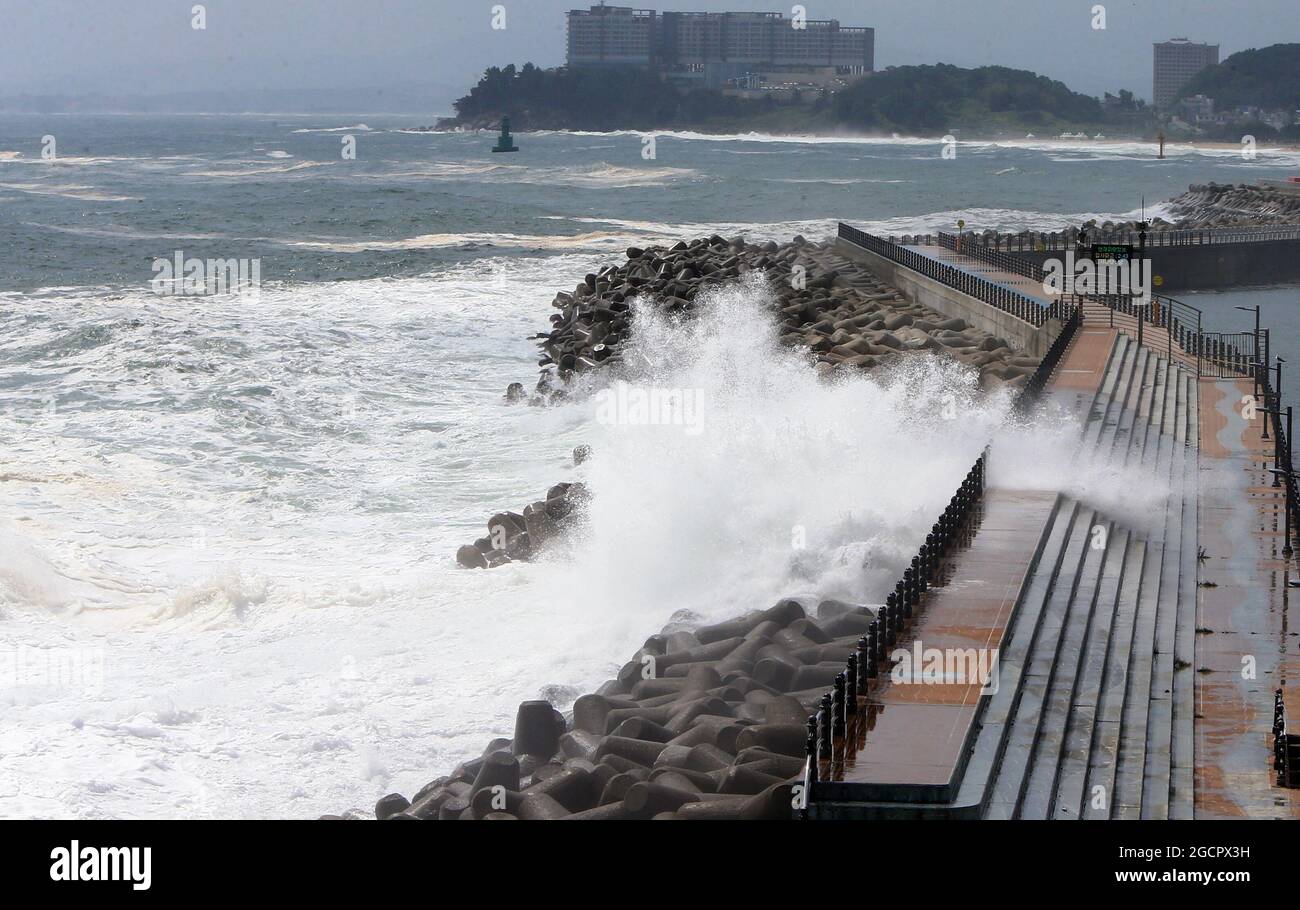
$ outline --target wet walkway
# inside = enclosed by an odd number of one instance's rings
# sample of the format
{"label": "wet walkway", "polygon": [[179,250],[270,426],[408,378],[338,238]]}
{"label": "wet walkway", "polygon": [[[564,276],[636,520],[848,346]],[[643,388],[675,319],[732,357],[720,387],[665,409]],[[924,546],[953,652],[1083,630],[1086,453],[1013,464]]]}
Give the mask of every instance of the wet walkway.
{"label": "wet walkway", "polygon": [[1199,593],[1196,657],[1196,817],[1300,817],[1300,791],[1277,788],[1269,763],[1274,692],[1280,685],[1288,688],[1287,704],[1300,706],[1300,621],[1288,615],[1293,595],[1300,595],[1288,582],[1297,578],[1295,561],[1283,558],[1283,490],[1272,486],[1273,441],[1263,439],[1264,421],[1259,413],[1252,422],[1244,417],[1242,400],[1254,391],[1249,380],[1202,380],[1200,539],[1203,581]]}
{"label": "wet walkway", "polygon": [[[1263,416],[1247,421],[1241,410],[1249,380],[1197,379],[1201,364],[1178,349],[1164,330],[1147,325],[1139,345],[1136,321],[1097,304],[1085,306],[1083,322],[1044,391],[1045,402],[1075,414],[1082,431],[1077,456],[1125,468],[1124,481],[1154,493],[1159,504],[1137,526],[1126,526],[1084,500],[1011,488],[996,469],[996,448],[980,521],[967,545],[953,553],[898,641],[898,650],[998,648],[998,684],[993,691],[972,684],[904,685],[879,680],[859,698],[862,709],[835,764],[822,763],[815,817],[1149,818],[1300,817],[1300,792],[1274,785],[1272,731],[1274,691],[1282,686],[1292,715],[1300,715],[1300,619],[1287,616],[1297,562],[1283,558],[1283,493],[1272,481],[1273,442],[1263,437]],[[914,246],[911,250],[1048,303],[1040,283],[936,246]]]}
{"label": "wet walkway", "polygon": [[909,245],[907,249],[989,281],[1017,291],[1040,302],[1046,306],[1058,299],[1057,295],[1049,295],[1044,290],[1042,282],[1023,275],[1005,270],[976,258],[962,254],[938,245]]}

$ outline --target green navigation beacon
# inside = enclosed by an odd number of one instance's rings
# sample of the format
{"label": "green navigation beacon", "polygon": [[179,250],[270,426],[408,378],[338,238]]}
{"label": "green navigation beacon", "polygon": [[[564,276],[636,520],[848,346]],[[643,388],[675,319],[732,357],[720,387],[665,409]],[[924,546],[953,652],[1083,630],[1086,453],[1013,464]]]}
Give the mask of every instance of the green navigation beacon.
{"label": "green navigation beacon", "polygon": [[496,145],[490,150],[494,153],[504,153],[519,152],[518,147],[514,145],[514,141],[509,128],[509,117],[503,117],[501,124],[501,133]]}

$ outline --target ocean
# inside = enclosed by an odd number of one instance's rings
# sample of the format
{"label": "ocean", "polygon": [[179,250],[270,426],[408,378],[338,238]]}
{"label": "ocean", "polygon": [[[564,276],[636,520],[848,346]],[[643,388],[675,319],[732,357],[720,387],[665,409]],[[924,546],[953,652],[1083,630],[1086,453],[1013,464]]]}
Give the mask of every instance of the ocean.
{"label": "ocean", "polygon": [[[686,325],[647,318],[627,354],[645,383],[704,392],[705,432],[662,426],[620,433],[595,418],[588,381],[561,407],[508,406],[502,395],[509,382],[536,382],[535,332],[547,330],[551,298],[626,249],[716,233],[753,239],[827,238],[841,219],[884,234],[968,228],[1049,229],[1091,218],[1128,219],[1199,182],[1246,182],[1300,172],[1298,155],[1262,152],[1258,159],[1176,146],[1162,163],[1138,143],[965,143],[946,161],[937,142],[655,134],[651,159],[641,134],[517,134],[520,154],[491,155],[492,135],[419,132],[420,119],[345,115],[187,116],[0,115],[0,756],[0,817],[312,817],[414,790],[510,731],[518,701],[545,696],[562,708],[599,683],[665,622],[722,619],[786,596],[877,601],[1006,412],[1006,401],[976,399],[971,377],[953,365],[921,359],[906,370],[829,385],[815,379],[805,359],[779,347],[760,284],[744,283],[718,293],[705,318]],[[487,572],[458,570],[453,557],[495,511],[523,508],[557,482],[578,479],[597,494],[576,550]],[[1083,485],[1115,509],[1142,511],[1120,476],[1070,468],[1067,427],[1015,431],[1000,466],[1043,486]],[[1260,303],[1277,351],[1299,365],[1295,287],[1180,295],[1225,331],[1250,327],[1234,306]],[[155,262],[177,256],[258,261],[261,293],[182,296],[154,294]],[[949,395],[961,403],[955,423],[934,417]],[[596,457],[574,468],[571,451],[589,443]]]}

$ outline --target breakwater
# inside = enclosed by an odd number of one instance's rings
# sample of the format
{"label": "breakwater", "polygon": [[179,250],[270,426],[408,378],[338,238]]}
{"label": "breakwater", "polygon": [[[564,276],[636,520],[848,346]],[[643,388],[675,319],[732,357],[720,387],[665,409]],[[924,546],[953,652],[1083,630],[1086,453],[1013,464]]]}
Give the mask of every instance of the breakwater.
{"label": "breakwater", "polygon": [[[1144,248],[1165,291],[1265,286],[1300,282],[1300,190],[1212,183],[1191,186],[1188,191],[1165,203],[1174,221],[1153,216],[1143,237],[1137,221],[1089,221],[1081,225],[1067,225],[1056,231],[999,232],[994,230],[964,231],[959,238],[963,246],[1015,257],[1035,265],[1092,243],[1119,244]],[[935,240],[935,234],[895,238],[903,244],[927,245]]]}
{"label": "breakwater", "polygon": [[[646,307],[686,320],[711,305],[710,291],[732,282],[761,278],[779,327],[782,344],[805,351],[816,372],[830,380],[837,372],[883,369],[916,352],[931,352],[977,369],[980,388],[987,392],[1022,389],[1051,341],[1048,337],[1028,346],[1016,328],[984,319],[982,313],[946,314],[870,273],[843,256],[833,242],[817,243],[798,236],[788,243],[753,243],[714,235],[672,245],[627,249],[625,262],[605,266],[554,298],[551,331],[538,334],[540,376],[531,397],[518,382],[506,390],[506,400],[540,406],[569,401],[576,377],[601,371],[610,382],[622,376],[622,346],[634,328],[636,306]],[[456,561],[465,568],[490,568],[532,558],[578,526],[585,487],[561,484],[549,489],[547,496],[516,511],[497,512],[488,522],[485,535],[459,548]]]}
{"label": "breakwater", "polygon": [[767,279],[773,305],[779,312],[782,341],[794,347],[807,347],[820,372],[832,373],[839,368],[869,369],[887,364],[910,351],[927,350],[945,354],[979,369],[983,386],[1020,385],[1038,362],[1027,362],[1007,340],[904,298],[898,290],[836,256],[832,243],[812,243],[799,236],[789,244],[749,244],[742,238],[728,240],[716,235],[667,247],[629,248],[625,264],[607,266],[585,278],[573,291],[557,293],[551,331],[539,336],[542,372],[538,392],[554,394],[576,374],[619,363],[619,344],[631,329],[634,300],[686,317],[708,302],[708,290],[757,272]]}
{"label": "breakwater", "polygon": [[1244,184],[1233,185],[1211,183],[1203,185],[1192,185],[1187,192],[1171,200],[1167,204],[1179,227],[1188,228],[1300,224],[1300,187],[1294,190]]}
{"label": "breakwater", "polygon": [[[727,622],[701,626],[677,619],[646,640],[612,679],[576,700],[566,715],[544,700],[519,705],[513,737],[491,741],[482,754],[410,794],[389,794],[377,802],[373,815],[386,819],[503,819],[790,818],[796,811],[806,764],[807,722],[873,625],[882,640],[902,622],[898,606],[787,599]],[[877,369],[898,358],[930,352],[968,363],[986,389],[1036,389],[1038,358],[1024,356],[1003,339],[907,299],[839,254],[829,243],[752,244],[715,237],[663,248],[629,250],[627,262],[587,276],[574,290],[556,296],[552,331],[541,336],[541,376],[532,401],[539,406],[568,396],[577,376],[598,370],[619,376],[620,348],[635,324],[636,306],[653,306],[684,319],[710,303],[709,287],[764,276],[785,344],[806,350],[809,364],[828,379],[840,370]],[[540,550],[536,527],[574,520],[588,491],[575,484],[559,486],[520,513],[497,513],[489,522],[488,535],[457,554],[462,566],[495,566]],[[970,477],[954,503],[969,501],[975,479]],[[940,521],[954,535],[957,504]],[[904,578],[921,578],[919,567],[908,566]],[[522,403],[518,388],[506,397]]]}

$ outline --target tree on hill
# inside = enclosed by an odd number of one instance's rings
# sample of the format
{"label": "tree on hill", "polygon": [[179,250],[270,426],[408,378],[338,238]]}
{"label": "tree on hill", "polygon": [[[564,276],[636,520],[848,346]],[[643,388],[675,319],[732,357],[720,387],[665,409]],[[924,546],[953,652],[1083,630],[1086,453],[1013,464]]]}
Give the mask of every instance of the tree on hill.
{"label": "tree on hill", "polygon": [[551,120],[594,129],[619,129],[634,123],[649,125],[675,120],[682,100],[680,93],[656,74],[642,69],[624,68],[592,69],[576,68],[541,69],[527,62],[519,71],[512,65],[489,68],[478,84],[454,104],[459,119],[464,122],[487,116],[508,115],[521,128],[542,125]]}
{"label": "tree on hill", "polygon": [[1253,105],[1268,110],[1283,109],[1293,111],[1300,109],[1300,43],[1274,45],[1259,49],[1252,49],[1233,54],[1217,65],[1204,69],[1190,80],[1178,93],[1179,99],[1202,94],[1213,99],[1220,110]]}
{"label": "tree on hill", "polygon": [[1066,122],[1099,123],[1104,119],[1100,103],[1094,98],[1074,92],[1062,83],[1028,71],[995,66],[966,69],[947,64],[892,67],[859,81],[835,94],[833,105],[837,119],[846,125],[861,128],[933,133],[958,123],[976,124],[994,114],[1008,115],[1025,122],[1036,121],[1046,114]]}

